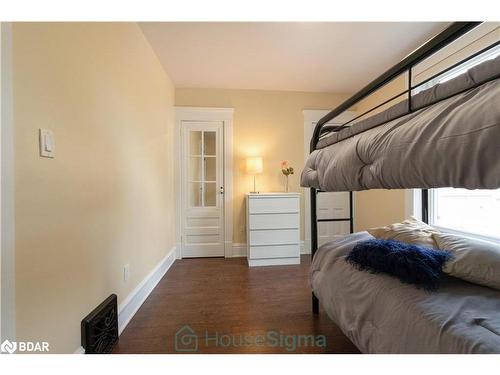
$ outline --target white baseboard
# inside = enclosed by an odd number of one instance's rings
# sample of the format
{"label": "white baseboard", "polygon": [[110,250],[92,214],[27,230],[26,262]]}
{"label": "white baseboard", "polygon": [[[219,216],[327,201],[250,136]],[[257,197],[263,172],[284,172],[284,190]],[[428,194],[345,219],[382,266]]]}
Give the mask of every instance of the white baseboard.
{"label": "white baseboard", "polygon": [[174,262],[176,258],[176,248],[174,247],[169,252],[141,283],[132,291],[118,307],[118,322],[119,334],[121,334],[127,325],[154,288],[165,274]]}
{"label": "white baseboard", "polygon": [[247,257],[247,247],[246,243],[233,243],[232,246],[232,257]]}
{"label": "white baseboard", "polygon": [[182,258],[181,255],[181,244],[182,243],[178,242],[176,244],[176,249],[175,253],[176,255],[176,259],[180,259]]}
{"label": "white baseboard", "polygon": [[306,241],[301,241],[300,246],[300,254],[302,255],[307,254],[311,254],[310,244],[310,240],[304,240]]}
{"label": "white baseboard", "polygon": [[76,350],[75,350],[73,354],[85,354],[85,349],[81,346]]}
{"label": "white baseboard", "polygon": [[[152,291],[169,269],[176,259],[176,247],[173,247],[169,252],[157,265],[142,281],[125,299],[118,307],[118,325],[119,335],[120,335]],[[73,354],[84,354],[84,350],[83,347],[79,347]]]}

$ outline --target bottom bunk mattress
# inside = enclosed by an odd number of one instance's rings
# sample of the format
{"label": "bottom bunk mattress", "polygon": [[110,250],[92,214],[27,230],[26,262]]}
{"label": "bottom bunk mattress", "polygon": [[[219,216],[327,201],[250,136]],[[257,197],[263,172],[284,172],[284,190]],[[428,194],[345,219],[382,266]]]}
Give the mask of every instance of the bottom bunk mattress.
{"label": "bottom bunk mattress", "polygon": [[345,257],[357,242],[374,238],[365,231],[346,236],[322,246],[315,255],[311,268],[311,283],[314,293],[329,316],[363,353],[500,353],[500,291],[466,282],[452,277],[445,277],[439,290],[435,292],[427,292],[412,285],[403,284],[396,278],[382,274],[374,274],[357,270],[345,261]]}

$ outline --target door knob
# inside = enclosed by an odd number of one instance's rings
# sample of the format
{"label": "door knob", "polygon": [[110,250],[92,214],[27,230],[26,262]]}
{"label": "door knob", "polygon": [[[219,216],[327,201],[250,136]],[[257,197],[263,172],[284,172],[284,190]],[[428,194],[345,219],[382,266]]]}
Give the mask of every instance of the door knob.
{"label": "door knob", "polygon": [[220,188],[220,194],[224,194],[224,188],[222,185]]}

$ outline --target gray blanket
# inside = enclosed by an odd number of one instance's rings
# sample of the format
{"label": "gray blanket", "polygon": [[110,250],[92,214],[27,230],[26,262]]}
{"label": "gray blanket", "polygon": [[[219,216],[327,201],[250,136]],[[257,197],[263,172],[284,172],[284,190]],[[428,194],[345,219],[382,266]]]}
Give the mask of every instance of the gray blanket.
{"label": "gray blanket", "polygon": [[[388,189],[453,187],[472,189],[489,189],[500,188],[500,79],[496,79],[402,117],[377,125],[384,116],[391,118],[400,114],[401,104],[369,119],[321,140],[316,151],[309,156],[301,176],[301,187],[312,187],[326,191],[355,191],[382,188]],[[467,75],[463,75],[423,94],[415,101],[417,106],[422,106],[463,87],[485,79],[485,69],[478,69]],[[488,74],[499,74],[500,57],[487,64]]]}
{"label": "gray blanket", "polygon": [[500,291],[469,283],[450,277],[445,278],[442,287],[436,292],[430,293],[402,283],[397,279],[387,275],[375,274],[356,270],[343,259],[356,242],[372,238],[367,232],[359,232],[322,246],[315,255],[311,270],[311,282],[314,293],[330,317],[363,353],[500,353]]}

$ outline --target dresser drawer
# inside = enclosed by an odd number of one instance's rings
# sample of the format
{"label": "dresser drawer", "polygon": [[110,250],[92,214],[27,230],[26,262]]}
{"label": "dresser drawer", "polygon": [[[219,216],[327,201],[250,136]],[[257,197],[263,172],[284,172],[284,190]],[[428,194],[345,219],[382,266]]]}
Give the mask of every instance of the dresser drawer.
{"label": "dresser drawer", "polygon": [[253,230],[249,231],[249,245],[252,246],[256,245],[291,244],[298,244],[300,240],[299,237],[299,229],[279,229],[277,230]]}
{"label": "dresser drawer", "polygon": [[290,214],[265,214],[249,215],[249,230],[262,229],[298,229],[300,224],[300,219],[299,214],[294,213]]}
{"label": "dresser drawer", "polygon": [[300,249],[299,245],[276,245],[274,246],[264,246],[250,247],[249,252],[249,258],[252,259],[279,258],[300,257]]}
{"label": "dresser drawer", "polygon": [[260,197],[258,198],[249,198],[249,214],[279,213],[295,213],[299,212],[299,197]]}

